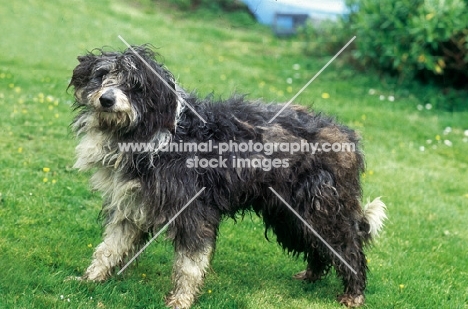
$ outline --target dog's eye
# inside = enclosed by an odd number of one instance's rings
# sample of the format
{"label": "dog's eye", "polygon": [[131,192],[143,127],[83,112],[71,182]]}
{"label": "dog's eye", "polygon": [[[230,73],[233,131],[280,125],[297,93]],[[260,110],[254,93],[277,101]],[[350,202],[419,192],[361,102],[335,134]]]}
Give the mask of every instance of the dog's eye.
{"label": "dog's eye", "polygon": [[102,81],[103,77],[107,75],[109,72],[108,70],[104,69],[100,69],[96,71],[94,77],[95,80]]}

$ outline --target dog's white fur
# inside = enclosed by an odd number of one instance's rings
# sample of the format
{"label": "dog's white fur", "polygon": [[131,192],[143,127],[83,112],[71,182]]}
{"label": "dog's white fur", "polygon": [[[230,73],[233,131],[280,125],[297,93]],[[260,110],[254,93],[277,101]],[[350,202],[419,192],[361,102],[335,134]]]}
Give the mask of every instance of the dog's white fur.
{"label": "dog's white fur", "polygon": [[384,222],[387,217],[385,213],[386,206],[380,199],[380,197],[376,197],[372,202],[368,202],[364,207],[364,214],[368,221],[370,226],[369,232],[374,239],[380,232],[384,226]]}
{"label": "dog's white fur", "polygon": [[166,300],[166,305],[175,308],[189,308],[195,299],[195,295],[200,294],[200,287],[202,286],[205,275],[209,266],[213,249],[211,245],[206,247],[203,251],[189,255],[185,250],[176,250],[172,279],[175,284],[174,290],[170,292]]}

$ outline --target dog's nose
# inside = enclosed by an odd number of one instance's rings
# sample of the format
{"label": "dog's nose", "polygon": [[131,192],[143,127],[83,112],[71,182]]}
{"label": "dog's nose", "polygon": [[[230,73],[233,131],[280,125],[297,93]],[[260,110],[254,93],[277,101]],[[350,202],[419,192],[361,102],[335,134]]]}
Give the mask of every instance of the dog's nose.
{"label": "dog's nose", "polygon": [[105,108],[109,108],[113,106],[115,103],[115,98],[112,92],[107,92],[103,94],[99,99],[101,106]]}

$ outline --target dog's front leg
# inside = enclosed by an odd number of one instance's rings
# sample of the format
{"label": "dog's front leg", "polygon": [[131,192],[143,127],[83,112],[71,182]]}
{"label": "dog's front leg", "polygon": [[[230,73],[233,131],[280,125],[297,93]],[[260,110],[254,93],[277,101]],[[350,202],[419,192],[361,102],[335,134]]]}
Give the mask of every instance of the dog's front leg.
{"label": "dog's front leg", "polygon": [[201,288],[210,260],[213,249],[213,245],[211,243],[207,243],[203,248],[201,248],[195,252],[190,252],[183,248],[176,248],[175,259],[173,271],[173,279],[174,288],[166,298],[166,305],[172,308],[185,309],[190,308]]}
{"label": "dog's front leg", "polygon": [[104,238],[103,242],[98,245],[93,255],[93,259],[91,264],[87,269],[81,279],[93,281],[104,281],[110,276],[115,266],[123,262],[124,258],[133,252],[139,240],[141,239],[142,233],[134,224],[127,220],[123,220],[116,223],[110,223],[105,227]]}

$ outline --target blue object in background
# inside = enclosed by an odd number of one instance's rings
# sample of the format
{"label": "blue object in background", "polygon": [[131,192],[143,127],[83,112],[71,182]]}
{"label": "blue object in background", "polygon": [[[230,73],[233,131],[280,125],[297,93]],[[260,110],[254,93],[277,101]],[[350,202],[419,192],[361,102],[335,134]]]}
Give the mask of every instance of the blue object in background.
{"label": "blue object in background", "polygon": [[292,18],[287,16],[276,15],[276,24],[278,28],[285,29],[290,29],[294,28],[294,23]]}

